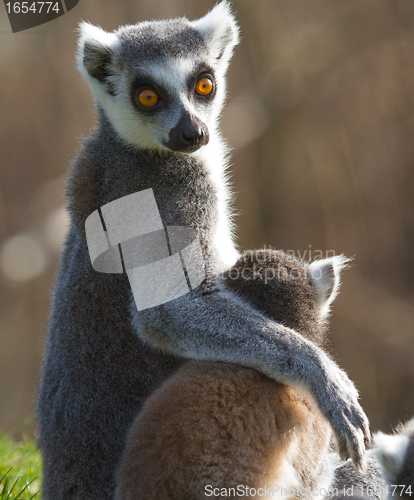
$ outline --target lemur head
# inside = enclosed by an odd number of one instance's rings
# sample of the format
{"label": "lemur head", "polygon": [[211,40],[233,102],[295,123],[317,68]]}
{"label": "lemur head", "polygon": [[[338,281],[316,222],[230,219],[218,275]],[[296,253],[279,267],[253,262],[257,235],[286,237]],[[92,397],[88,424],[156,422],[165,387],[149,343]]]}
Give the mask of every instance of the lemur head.
{"label": "lemur head", "polygon": [[337,295],[340,284],[340,273],[347,264],[348,260],[343,256],[337,256],[308,263],[284,252],[272,250],[257,250],[244,253],[230,271],[225,274],[225,285],[269,317],[293,329],[316,342],[323,343],[326,323],[331,304]]}
{"label": "lemur head", "polygon": [[[394,489],[396,488],[394,495],[389,495],[399,498],[411,498],[413,487],[414,489],[414,417],[411,420],[397,428],[395,433],[390,435],[379,432],[374,434],[373,443],[373,447],[381,464],[384,477],[388,484]],[[395,485],[399,485],[397,489]]]}
{"label": "lemur head", "polygon": [[137,148],[191,153],[208,143],[210,135],[216,132],[218,116],[222,108],[225,95],[225,75],[233,50],[239,39],[239,30],[226,0],[216,5],[204,18],[191,22],[185,18],[147,22],[124,26],[110,33],[88,23],[81,23],[78,56],[78,67],[89,84],[99,105],[120,137]]}

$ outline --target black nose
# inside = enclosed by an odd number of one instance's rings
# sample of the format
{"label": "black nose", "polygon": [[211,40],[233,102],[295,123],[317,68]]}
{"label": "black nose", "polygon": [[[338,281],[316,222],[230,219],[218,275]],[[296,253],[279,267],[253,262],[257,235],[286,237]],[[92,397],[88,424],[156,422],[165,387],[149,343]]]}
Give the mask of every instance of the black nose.
{"label": "black nose", "polygon": [[193,152],[209,142],[209,136],[207,126],[195,117],[191,116],[187,111],[181,117],[176,126],[169,132],[169,139],[166,145],[169,149],[179,152]]}
{"label": "black nose", "polygon": [[200,126],[191,130],[187,131],[183,131],[183,132],[182,136],[184,141],[188,143],[189,145],[194,146],[201,142],[202,141],[204,137],[204,133]]}

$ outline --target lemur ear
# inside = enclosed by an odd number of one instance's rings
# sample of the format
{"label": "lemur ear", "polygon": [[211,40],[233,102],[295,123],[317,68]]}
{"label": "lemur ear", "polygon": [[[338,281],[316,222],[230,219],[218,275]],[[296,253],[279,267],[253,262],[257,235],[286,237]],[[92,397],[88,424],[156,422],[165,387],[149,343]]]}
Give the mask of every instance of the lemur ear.
{"label": "lemur ear", "polygon": [[239,42],[239,29],[234,16],[232,13],[229,2],[225,0],[216,5],[208,14],[192,23],[193,27],[199,31],[208,44],[213,55],[218,61],[227,61],[231,58],[234,46]]}
{"label": "lemur ear", "polygon": [[114,51],[120,41],[118,37],[115,33],[110,33],[106,32],[101,28],[86,22],[82,22],[79,26],[79,31],[80,35],[78,45],[78,54],[77,59],[78,63],[78,67],[82,74],[87,77],[89,76],[104,84],[106,78],[114,73],[113,61]]}
{"label": "lemur ear", "polygon": [[326,316],[329,312],[330,306],[338,294],[340,286],[340,275],[342,270],[349,264],[350,260],[342,255],[315,261],[310,264],[308,272],[309,276],[315,287],[318,295],[318,301],[320,304],[322,316]]}

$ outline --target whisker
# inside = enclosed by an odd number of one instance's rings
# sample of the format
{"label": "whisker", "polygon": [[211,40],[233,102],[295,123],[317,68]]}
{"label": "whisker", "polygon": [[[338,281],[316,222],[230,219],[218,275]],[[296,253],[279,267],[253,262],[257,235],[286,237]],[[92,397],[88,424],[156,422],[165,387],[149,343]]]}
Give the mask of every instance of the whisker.
{"label": "whisker", "polygon": [[125,132],[122,133],[127,134],[128,134],[134,131],[135,130],[139,129],[141,126],[141,124]]}
{"label": "whisker", "polygon": [[111,118],[111,121],[131,121],[135,122],[138,120],[134,119],[124,118],[121,119]]}

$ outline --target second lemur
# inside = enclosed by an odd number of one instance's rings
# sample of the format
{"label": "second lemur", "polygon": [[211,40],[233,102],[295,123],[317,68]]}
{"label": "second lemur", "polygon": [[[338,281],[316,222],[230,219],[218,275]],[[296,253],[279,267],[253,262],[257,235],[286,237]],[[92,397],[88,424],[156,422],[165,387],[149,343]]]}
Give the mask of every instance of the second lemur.
{"label": "second lemur", "polygon": [[[330,426],[317,408],[314,400],[306,391],[281,384],[252,369],[232,364],[190,360],[162,385],[147,401],[132,426],[118,474],[117,500],[185,500],[203,500],[207,497],[304,499],[342,496],[355,500],[359,497],[376,500],[387,500],[387,488],[381,469],[382,464],[386,480],[391,484],[405,485],[403,493],[414,487],[413,457],[414,420],[393,436],[378,433],[375,437],[375,447],[367,452],[367,471],[359,472],[348,462],[341,462],[332,448]],[[223,285],[268,317],[291,328],[322,347],[326,347],[327,313],[339,287],[340,274],[347,261],[341,255],[309,264],[283,252],[261,250],[244,254],[224,276]]]}

